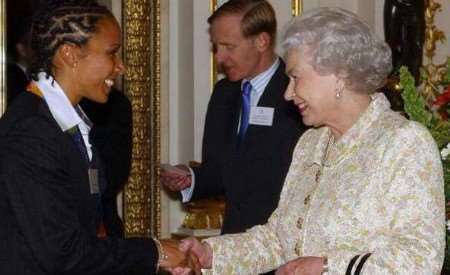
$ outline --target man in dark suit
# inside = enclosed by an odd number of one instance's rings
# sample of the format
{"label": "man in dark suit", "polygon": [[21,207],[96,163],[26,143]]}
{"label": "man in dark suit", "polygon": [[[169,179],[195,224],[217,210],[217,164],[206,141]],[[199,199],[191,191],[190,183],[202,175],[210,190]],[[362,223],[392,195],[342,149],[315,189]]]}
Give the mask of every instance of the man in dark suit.
{"label": "man in dark suit", "polygon": [[93,126],[90,132],[90,140],[98,151],[104,168],[107,186],[102,198],[104,221],[106,232],[108,236],[123,237],[124,230],[122,221],[118,214],[117,205],[117,196],[127,181],[130,171],[132,147],[132,115],[131,104],[127,97],[119,90],[112,88],[107,103],[101,104],[85,99],[80,102],[82,109],[93,123]]}
{"label": "man in dark suit", "polygon": [[284,62],[273,52],[276,38],[276,19],[272,6],[266,1],[234,0],[224,3],[208,20],[210,27],[210,35],[216,60],[226,78],[219,81],[215,86],[207,111],[203,141],[202,164],[198,167],[189,168],[183,165],[173,166],[162,166],[161,180],[163,184],[173,191],[181,191],[184,202],[221,195],[225,195],[226,207],[222,233],[234,233],[241,232],[255,225],[265,223],[272,212],[276,208],[286,173],[290,164],[293,150],[298,139],[305,129],[294,106],[284,100],[283,94],[288,84]]}

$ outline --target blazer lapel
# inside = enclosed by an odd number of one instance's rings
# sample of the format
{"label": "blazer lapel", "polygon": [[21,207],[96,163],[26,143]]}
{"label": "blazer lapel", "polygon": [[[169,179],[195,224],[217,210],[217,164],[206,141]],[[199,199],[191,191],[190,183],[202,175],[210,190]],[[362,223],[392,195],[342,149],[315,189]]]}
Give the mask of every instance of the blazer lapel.
{"label": "blazer lapel", "polygon": [[[88,164],[82,157],[75,146],[72,139],[71,135],[66,131],[67,132],[63,132],[65,143],[67,143],[68,148],[74,148],[72,149],[74,150],[70,149],[72,156],[77,159],[77,166],[81,168],[82,169],[87,171],[88,165]],[[59,126],[55,119],[54,119],[46,102],[42,98],[42,104],[40,104],[38,111],[40,114],[48,118],[52,123],[55,128],[57,128],[62,131]],[[87,175],[87,173],[83,173],[87,176],[82,180],[86,181],[88,180]]]}

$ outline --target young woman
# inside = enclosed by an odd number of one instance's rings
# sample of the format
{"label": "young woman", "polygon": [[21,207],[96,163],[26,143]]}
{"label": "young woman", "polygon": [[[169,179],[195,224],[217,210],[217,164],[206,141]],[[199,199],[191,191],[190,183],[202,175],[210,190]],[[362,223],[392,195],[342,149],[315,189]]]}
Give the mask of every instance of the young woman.
{"label": "young woman", "polygon": [[121,44],[121,33],[118,23],[108,10],[94,1],[82,0],[46,1],[37,12],[32,23],[31,45],[34,56],[32,71],[34,80],[25,92],[18,96],[0,121],[0,215],[2,219],[0,226],[0,274],[30,275],[53,274],[154,274],[159,266],[181,265],[185,259],[174,242],[145,239],[121,239],[109,237],[102,224],[103,212],[101,205],[101,197],[105,187],[104,175],[95,149],[88,140],[91,124],[78,104],[83,97],[101,103],[106,102],[115,78],[124,72],[124,66],[118,54]]}

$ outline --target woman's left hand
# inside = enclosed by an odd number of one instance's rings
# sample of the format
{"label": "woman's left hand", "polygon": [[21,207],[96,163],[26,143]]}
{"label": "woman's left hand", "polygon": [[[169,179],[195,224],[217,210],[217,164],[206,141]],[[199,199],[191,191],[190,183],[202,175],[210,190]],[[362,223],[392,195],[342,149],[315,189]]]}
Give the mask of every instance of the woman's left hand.
{"label": "woman's left hand", "polygon": [[294,260],[290,261],[283,265],[276,271],[275,275],[319,275],[323,273],[324,258],[320,257],[301,257]]}

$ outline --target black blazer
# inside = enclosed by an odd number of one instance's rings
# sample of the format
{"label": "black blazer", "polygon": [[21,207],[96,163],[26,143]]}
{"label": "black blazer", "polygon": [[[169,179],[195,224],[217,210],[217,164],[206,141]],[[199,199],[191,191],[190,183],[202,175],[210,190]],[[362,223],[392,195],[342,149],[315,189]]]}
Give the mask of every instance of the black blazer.
{"label": "black blazer", "polygon": [[293,104],[284,100],[283,96],[289,80],[285,73],[285,65],[282,61],[279,67],[268,84],[257,105],[275,108],[272,126],[249,125],[244,141],[238,150],[237,136],[241,104],[241,82],[234,82],[224,79],[217,83],[209,103],[205,124],[202,153],[202,163],[200,167],[193,168],[195,175],[195,186],[192,200],[214,196],[225,195],[226,208],[222,233],[232,233],[241,232],[257,224],[264,224],[277,205],[286,174],[292,158],[292,153],[298,139],[305,129],[301,121],[301,117]]}
{"label": "black blazer", "polygon": [[62,132],[51,114],[45,101],[31,93],[20,93],[0,120],[0,274],[5,275],[78,274],[121,274],[132,270],[136,274],[154,274],[158,254],[153,240],[137,239],[124,240],[117,238],[98,239],[95,234],[98,222],[97,211],[97,202],[94,196],[90,195],[87,170],[87,164],[76,148],[69,134]]}

